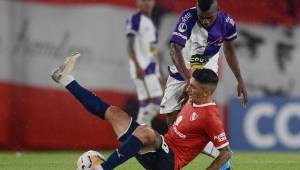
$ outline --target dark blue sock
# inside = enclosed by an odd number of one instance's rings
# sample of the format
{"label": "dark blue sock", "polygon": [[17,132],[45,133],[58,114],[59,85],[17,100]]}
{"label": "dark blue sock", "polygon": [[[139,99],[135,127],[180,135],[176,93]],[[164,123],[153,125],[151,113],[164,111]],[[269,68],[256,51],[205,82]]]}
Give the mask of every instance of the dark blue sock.
{"label": "dark blue sock", "polygon": [[110,105],[101,100],[101,99],[91,92],[82,87],[74,80],[69,84],[66,87],[80,102],[88,111],[97,116],[103,119],[105,119],[105,114],[106,110],[110,107]]}
{"label": "dark blue sock", "polygon": [[136,136],[132,135],[127,139],[126,143],[125,141],[121,147],[120,147],[110,155],[110,157],[101,165],[104,170],[110,170],[115,168],[119,165],[126,161],[132,157],[136,155],[143,146],[143,144]]}

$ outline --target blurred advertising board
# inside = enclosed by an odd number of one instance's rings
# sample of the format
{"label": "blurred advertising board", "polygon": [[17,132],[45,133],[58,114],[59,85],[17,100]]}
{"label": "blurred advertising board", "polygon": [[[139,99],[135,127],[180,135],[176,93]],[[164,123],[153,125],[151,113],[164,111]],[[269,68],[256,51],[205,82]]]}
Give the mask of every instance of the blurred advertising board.
{"label": "blurred advertising board", "polygon": [[230,101],[229,112],[229,135],[231,143],[231,147],[235,150],[277,150],[300,151],[300,98],[265,98],[257,98],[251,99],[246,109],[242,108],[239,101],[235,99]]}

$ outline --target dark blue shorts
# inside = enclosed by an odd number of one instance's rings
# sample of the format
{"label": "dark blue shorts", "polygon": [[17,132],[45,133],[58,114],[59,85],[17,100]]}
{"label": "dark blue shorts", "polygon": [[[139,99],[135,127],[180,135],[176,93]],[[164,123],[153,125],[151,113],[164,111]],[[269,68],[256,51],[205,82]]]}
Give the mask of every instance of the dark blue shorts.
{"label": "dark blue shorts", "polygon": [[162,144],[159,149],[158,148],[155,152],[151,152],[141,155],[137,155],[136,158],[143,167],[148,170],[174,170],[174,155],[172,151],[165,142],[163,136],[161,136],[162,138]]}
{"label": "dark blue shorts", "polygon": [[[164,138],[165,137],[161,136],[162,142],[161,146],[156,151],[147,153],[142,155],[138,154],[139,155],[135,156],[138,161],[145,169],[150,170],[174,170],[174,155],[171,149],[171,148],[168,147],[167,143],[165,143]],[[119,139],[120,142],[123,142],[127,140],[127,138],[131,136],[133,132],[139,125],[137,122],[133,121],[132,121],[126,133],[122,135]]]}

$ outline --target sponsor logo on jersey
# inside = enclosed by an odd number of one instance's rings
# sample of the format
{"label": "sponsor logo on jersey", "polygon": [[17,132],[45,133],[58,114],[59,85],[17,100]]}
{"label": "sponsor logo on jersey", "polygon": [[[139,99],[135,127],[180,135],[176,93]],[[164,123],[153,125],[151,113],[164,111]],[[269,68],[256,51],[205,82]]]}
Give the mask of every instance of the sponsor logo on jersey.
{"label": "sponsor logo on jersey", "polygon": [[210,59],[212,56],[203,55],[199,54],[194,54],[196,55],[192,55],[190,60],[190,64],[191,68],[200,69],[204,67],[206,63],[208,63]]}
{"label": "sponsor logo on jersey", "polygon": [[184,23],[180,23],[178,27],[178,31],[182,33],[185,32],[186,32],[187,28],[187,25]]}
{"label": "sponsor logo on jersey", "polygon": [[187,31],[187,27],[186,23],[188,20],[188,19],[192,17],[192,14],[190,13],[185,14],[181,19],[181,23],[178,25],[178,31],[182,33]]}
{"label": "sponsor logo on jersey", "polygon": [[216,136],[214,136],[214,140],[217,140],[219,142],[225,141],[227,138],[225,132],[222,133]]}
{"label": "sponsor logo on jersey", "polygon": [[182,115],[178,117],[173,125],[173,129],[176,134],[181,138],[185,139],[186,137],[186,135],[180,132],[177,128],[177,127],[183,119],[183,116]]}
{"label": "sponsor logo on jersey", "polygon": [[176,134],[181,138],[185,139],[186,137],[186,135],[180,132],[177,128],[177,126],[173,126],[173,129]]}
{"label": "sponsor logo on jersey", "polygon": [[178,126],[181,121],[183,120],[183,116],[182,115],[178,117],[174,123],[175,126]]}
{"label": "sponsor logo on jersey", "polygon": [[181,19],[182,22],[184,23],[188,21],[188,19],[192,17],[192,14],[189,12],[185,14]]}

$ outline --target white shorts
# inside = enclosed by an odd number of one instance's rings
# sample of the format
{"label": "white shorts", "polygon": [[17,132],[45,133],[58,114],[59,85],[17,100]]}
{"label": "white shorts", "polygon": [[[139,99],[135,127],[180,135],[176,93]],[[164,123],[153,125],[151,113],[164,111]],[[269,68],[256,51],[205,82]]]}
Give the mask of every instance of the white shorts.
{"label": "white shorts", "polygon": [[160,82],[160,76],[158,67],[156,67],[154,73],[150,74],[145,74],[144,80],[138,79],[136,77],[135,67],[132,65],[130,65],[130,69],[131,77],[133,80],[135,84],[137,91],[138,100],[140,101],[148,99],[162,97],[163,93],[163,91]]}
{"label": "white shorts", "polygon": [[160,114],[166,114],[171,113],[177,110],[181,110],[181,103],[178,103],[178,100],[183,91],[186,84],[186,82],[177,80],[174,78],[170,76],[169,76],[167,81],[166,88],[164,94],[164,96],[161,102],[160,109]]}

